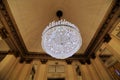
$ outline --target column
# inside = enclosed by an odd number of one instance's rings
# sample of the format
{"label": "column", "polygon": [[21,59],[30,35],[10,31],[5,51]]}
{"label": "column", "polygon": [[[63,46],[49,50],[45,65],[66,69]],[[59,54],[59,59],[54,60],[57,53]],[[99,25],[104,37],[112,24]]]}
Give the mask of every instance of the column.
{"label": "column", "polygon": [[24,68],[22,68],[17,80],[26,80],[27,76],[28,76],[28,72],[30,71],[31,64],[29,63],[25,63],[23,67]]}
{"label": "column", "polygon": [[101,62],[98,56],[93,60],[91,58],[91,61],[99,76],[100,80],[112,80],[112,79],[107,72],[104,66]]}
{"label": "column", "polygon": [[[30,76],[32,69],[33,66],[33,62],[30,62],[28,66],[28,70],[27,70],[25,75],[26,75],[24,79],[25,80],[30,80]],[[27,64],[28,64],[28,63],[27,62]]]}
{"label": "column", "polygon": [[21,71],[23,68],[25,64],[26,63],[22,63],[18,62],[15,67],[11,74],[10,78],[8,79],[11,80],[18,80],[19,74],[20,76]]}
{"label": "column", "polygon": [[0,80],[4,80],[7,74],[11,68],[16,59],[14,55],[8,55],[1,61],[0,66]]}
{"label": "column", "polygon": [[13,72],[18,63],[20,58],[18,56],[18,59],[17,57],[15,61],[12,65],[12,66],[9,71],[5,77],[5,80],[9,80],[9,78],[13,75],[11,73]]}
{"label": "column", "polygon": [[[75,79],[76,80],[82,80],[82,77],[80,67],[80,62],[77,60],[72,62],[73,69],[75,76],[74,75]],[[80,71],[80,76],[78,72],[78,71]],[[78,67],[79,67],[79,68],[78,69]]]}
{"label": "column", "polygon": [[67,79],[70,80],[77,80],[75,78],[75,74],[73,68],[73,66],[71,64],[69,65],[70,64],[66,65],[67,69],[66,67],[67,71]]}
{"label": "column", "polygon": [[87,64],[81,64],[80,67],[82,78],[82,80],[93,80],[91,76],[91,74],[88,69]]}
{"label": "column", "polygon": [[39,60],[37,60],[36,62],[35,60],[36,68],[36,72],[35,73],[34,80],[37,80],[39,76],[39,72],[40,74],[39,69],[41,64]]}
{"label": "column", "polygon": [[46,77],[47,71],[47,65],[45,64],[40,64],[39,68],[38,69],[37,76],[35,80],[46,80],[46,79],[47,75]]}
{"label": "column", "polygon": [[100,79],[97,73],[92,64],[86,66],[88,67],[92,80],[100,80]]}

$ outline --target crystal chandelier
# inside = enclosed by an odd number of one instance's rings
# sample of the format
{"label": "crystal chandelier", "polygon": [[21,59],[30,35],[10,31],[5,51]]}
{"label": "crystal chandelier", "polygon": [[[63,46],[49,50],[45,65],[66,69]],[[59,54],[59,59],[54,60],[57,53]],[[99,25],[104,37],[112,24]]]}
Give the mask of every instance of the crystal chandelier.
{"label": "crystal chandelier", "polygon": [[[78,28],[73,24],[65,20],[61,19],[61,20],[51,22],[45,29],[42,34],[42,47],[46,53],[55,58],[60,59],[64,59],[70,57],[77,52],[80,48],[82,44],[82,39]],[[57,16],[60,17],[61,15],[61,13],[57,13]]]}

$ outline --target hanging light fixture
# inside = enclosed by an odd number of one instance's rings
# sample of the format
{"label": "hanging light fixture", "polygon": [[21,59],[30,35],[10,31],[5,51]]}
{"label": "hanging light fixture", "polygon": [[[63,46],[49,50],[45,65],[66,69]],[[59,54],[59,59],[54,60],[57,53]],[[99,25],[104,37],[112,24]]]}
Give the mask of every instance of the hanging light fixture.
{"label": "hanging light fixture", "polygon": [[45,29],[42,34],[42,47],[46,53],[55,58],[60,59],[64,59],[70,57],[77,52],[80,48],[82,44],[82,39],[78,28],[73,24],[68,21],[67,21],[64,19],[60,19],[61,18],[63,13],[61,13],[63,12],[59,10],[59,12],[58,10],[56,14],[57,16],[58,18],[59,16],[59,20],[58,21],[54,21],[50,23],[49,24]]}

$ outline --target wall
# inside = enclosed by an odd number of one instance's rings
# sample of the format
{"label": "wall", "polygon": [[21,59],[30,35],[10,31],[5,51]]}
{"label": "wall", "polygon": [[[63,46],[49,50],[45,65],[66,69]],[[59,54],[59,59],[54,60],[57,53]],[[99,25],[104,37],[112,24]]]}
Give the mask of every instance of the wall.
{"label": "wall", "polygon": [[[94,59],[91,59],[91,64],[86,64],[88,63],[82,64],[78,61],[77,60],[72,62],[72,64],[68,64],[63,60],[50,60],[45,64],[43,64],[39,61],[41,60],[35,60],[29,63],[24,62],[22,63],[19,62],[20,58],[18,57],[17,59],[15,56],[11,55],[7,55],[0,63],[0,80],[47,80],[47,78],[65,78],[65,80],[110,80],[109,77],[109,76],[105,70],[104,66],[102,64],[98,58]],[[51,68],[48,66],[52,66],[51,65],[55,67]],[[80,76],[78,73],[76,73],[79,72],[78,70],[80,70]],[[77,71],[78,72],[76,72],[76,68],[78,67]],[[100,71],[101,69],[101,73]],[[102,74],[104,75],[101,75]]]}

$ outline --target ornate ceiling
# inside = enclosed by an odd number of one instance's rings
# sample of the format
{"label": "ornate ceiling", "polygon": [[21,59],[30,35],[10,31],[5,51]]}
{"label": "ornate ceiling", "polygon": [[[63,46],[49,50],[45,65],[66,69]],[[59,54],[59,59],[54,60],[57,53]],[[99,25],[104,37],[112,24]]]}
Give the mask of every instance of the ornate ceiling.
{"label": "ornate ceiling", "polygon": [[[97,46],[102,42],[103,42],[107,33],[110,29],[111,27],[107,24],[111,24],[110,20],[114,20],[114,16],[119,14],[117,11],[119,11],[117,4],[118,6],[119,4],[119,0],[115,2],[114,0],[97,0],[93,1],[89,0],[58,0],[54,0],[50,1],[46,0],[1,0],[0,7],[1,27],[0,28],[2,37],[8,45],[11,51],[15,54],[24,58],[35,58],[52,59],[51,57],[46,54],[43,50],[41,46],[41,34],[45,28],[50,22],[54,20],[58,20],[58,19],[55,14],[57,10],[62,10],[63,12],[63,16],[62,18],[67,20],[75,24],[79,29],[83,40],[83,44],[80,50],[73,56],[69,59],[81,59],[86,57],[84,56],[88,56],[93,54],[96,49]],[[1,49],[5,47],[1,47],[0,51],[2,51]]]}
{"label": "ornate ceiling", "polygon": [[100,27],[100,24],[104,18],[104,17],[107,13],[107,11],[111,8],[112,0],[105,0],[107,1],[102,0],[98,0],[91,2],[89,1],[91,0],[86,1],[78,0],[66,0],[58,0],[60,1],[55,0],[51,1],[45,0],[29,0],[29,3],[28,0],[7,0],[11,13],[23,40],[28,51],[33,52],[45,53],[41,47],[41,34],[46,26],[52,21],[55,20],[57,20],[56,13],[57,10],[62,10],[63,12],[63,18],[77,25],[81,33],[83,40],[83,44],[81,48],[78,52],[79,53],[83,54],[88,46],[98,28]]}

